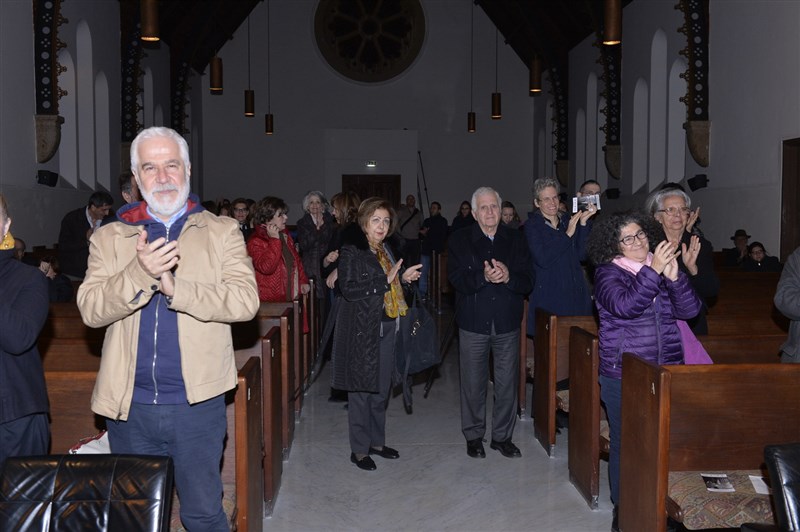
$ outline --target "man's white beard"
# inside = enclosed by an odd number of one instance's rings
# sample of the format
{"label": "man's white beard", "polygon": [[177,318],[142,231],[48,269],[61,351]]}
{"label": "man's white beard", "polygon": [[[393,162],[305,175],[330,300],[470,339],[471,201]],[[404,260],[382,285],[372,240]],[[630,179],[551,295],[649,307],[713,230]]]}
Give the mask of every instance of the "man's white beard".
{"label": "man's white beard", "polygon": [[[139,189],[143,197],[151,211],[156,214],[161,216],[170,217],[175,214],[185,205],[189,195],[190,188],[187,181],[181,188],[170,184],[155,186],[150,190],[146,192],[143,188]],[[155,192],[171,191],[178,191],[177,197],[171,201],[160,201],[156,199]]]}

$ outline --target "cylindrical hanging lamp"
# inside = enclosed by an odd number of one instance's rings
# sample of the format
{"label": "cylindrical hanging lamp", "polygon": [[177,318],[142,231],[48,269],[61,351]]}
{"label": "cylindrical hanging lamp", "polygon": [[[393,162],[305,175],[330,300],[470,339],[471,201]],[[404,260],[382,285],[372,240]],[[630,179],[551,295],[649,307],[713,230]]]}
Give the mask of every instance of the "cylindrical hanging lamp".
{"label": "cylindrical hanging lamp", "polygon": [[274,123],[273,114],[269,113],[265,115],[265,134],[268,135],[273,135],[274,131]]}
{"label": "cylindrical hanging lamp", "polygon": [[222,59],[216,55],[210,59],[210,90],[211,94],[221,94],[223,90],[223,70]]}
{"label": "cylindrical hanging lamp", "polygon": [[492,93],[491,100],[491,119],[502,119],[501,102],[501,93],[496,92]]}
{"label": "cylindrical hanging lamp", "polygon": [[250,33],[249,14],[247,19],[248,55],[248,83],[247,88],[244,93],[245,108],[244,113],[245,117],[254,117],[255,113],[254,98],[254,92],[251,88],[251,64],[250,41]]}
{"label": "cylindrical hanging lamp", "polygon": [[140,3],[141,40],[151,42],[160,41],[159,30],[158,0],[141,0]]}
{"label": "cylindrical hanging lamp", "polygon": [[245,107],[244,113],[246,117],[254,117],[255,113],[254,104],[254,91],[250,89],[247,89],[244,91]]}
{"label": "cylindrical hanging lamp", "polygon": [[491,117],[494,121],[502,118],[501,105],[501,94],[498,89],[498,73],[499,65],[498,67],[499,60],[498,49],[499,31],[496,29],[496,59],[495,86],[495,91],[491,97]]}
{"label": "cylindrical hanging lamp", "polygon": [[622,15],[621,0],[604,0],[604,20],[603,45],[616,45],[621,43],[622,23]]}
{"label": "cylindrical hanging lamp", "polygon": [[542,92],[541,79],[542,72],[541,63],[539,56],[535,54],[532,59],[530,64],[529,81],[529,92],[531,96],[539,95]]}
{"label": "cylindrical hanging lamp", "polygon": [[471,18],[470,37],[470,110],[468,113],[468,132],[472,133],[476,132],[476,115],[473,109],[473,88],[474,84],[473,80],[474,76],[474,3],[471,3],[471,13],[470,20]]}

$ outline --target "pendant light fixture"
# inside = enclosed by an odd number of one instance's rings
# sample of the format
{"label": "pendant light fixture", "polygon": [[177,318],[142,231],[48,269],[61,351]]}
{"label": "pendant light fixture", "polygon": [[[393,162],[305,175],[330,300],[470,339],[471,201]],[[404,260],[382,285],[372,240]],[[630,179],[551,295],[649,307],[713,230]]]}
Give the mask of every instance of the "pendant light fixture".
{"label": "pendant light fixture", "polygon": [[491,96],[491,118],[495,120],[502,118],[501,105],[501,94],[498,89],[498,59],[499,55],[498,52],[499,32],[496,28],[496,52],[495,56],[496,61],[495,82],[495,92]]}
{"label": "pendant light fixture", "polygon": [[222,59],[215,54],[210,61],[210,93],[213,95],[217,95],[222,94],[223,88],[223,72]]}
{"label": "pendant light fixture", "polygon": [[140,23],[141,32],[140,36],[141,40],[149,42],[155,42],[160,40],[159,31],[158,0],[140,0]]}
{"label": "pendant light fixture", "polygon": [[250,18],[248,14],[247,23],[247,35],[248,39],[247,46],[248,70],[248,83],[247,88],[244,92],[244,102],[245,108],[244,113],[245,117],[254,117],[255,113],[254,108],[254,92],[251,88],[251,54],[250,31]]}
{"label": "pendant light fixture", "polygon": [[267,0],[266,4],[267,8],[267,114],[265,114],[265,135],[273,135],[274,131],[274,119],[271,110],[270,69],[271,64],[270,55],[270,1]]}
{"label": "pendant light fixture", "polygon": [[621,0],[604,0],[604,36],[602,41],[604,45],[616,45],[621,43],[622,22],[621,17],[622,11],[621,4]]}
{"label": "pendant light fixture", "polygon": [[542,92],[541,79],[542,72],[541,61],[539,55],[535,53],[530,63],[529,82],[529,92],[530,96],[537,96]]}
{"label": "pendant light fixture", "polygon": [[468,132],[473,134],[476,130],[476,115],[473,109],[473,84],[474,72],[474,4],[471,2],[471,12],[470,43],[470,110],[468,113]]}

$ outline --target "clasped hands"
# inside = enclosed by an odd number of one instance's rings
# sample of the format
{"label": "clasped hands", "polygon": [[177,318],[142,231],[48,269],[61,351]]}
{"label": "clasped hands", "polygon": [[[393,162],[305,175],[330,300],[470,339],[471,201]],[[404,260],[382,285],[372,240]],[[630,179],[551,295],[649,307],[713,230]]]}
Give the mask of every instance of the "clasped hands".
{"label": "clasped hands", "polygon": [[174,278],[171,271],[177,264],[180,258],[179,246],[177,241],[166,242],[166,238],[162,237],[148,243],[147,238],[147,231],[143,230],[138,237],[136,246],[138,263],[148,275],[160,281],[160,290],[165,296],[170,297],[174,296]]}
{"label": "clasped hands", "polygon": [[677,280],[679,268],[677,258],[681,256],[685,266],[691,275],[697,275],[697,270],[696,261],[701,245],[698,236],[692,236],[689,245],[681,244],[681,248],[679,251],[677,243],[671,243],[665,240],[659,243],[654,250],[651,268],[660,274],[673,281]]}
{"label": "clasped hands", "polygon": [[505,264],[495,259],[491,259],[491,262],[487,261],[484,261],[484,276],[487,282],[498,284],[501,283],[508,283],[510,276],[508,268]]}

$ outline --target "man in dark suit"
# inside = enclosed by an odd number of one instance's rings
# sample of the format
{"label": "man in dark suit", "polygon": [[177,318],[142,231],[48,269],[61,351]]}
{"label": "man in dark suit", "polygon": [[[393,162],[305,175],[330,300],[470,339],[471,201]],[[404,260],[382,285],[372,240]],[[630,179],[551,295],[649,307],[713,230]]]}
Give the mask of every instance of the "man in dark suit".
{"label": "man in dark suit", "polygon": [[520,323],[522,318],[524,298],[533,289],[533,269],[529,249],[522,233],[500,224],[501,214],[501,198],[495,190],[481,186],[472,196],[472,213],[478,223],[453,233],[448,240],[448,277],[456,291],[456,319],[459,329],[459,344],[461,391],[461,419],[462,431],[467,441],[467,455],[476,458],[485,458],[483,439],[486,428],[486,398],[489,374],[489,353],[493,353],[494,385],[494,397],[491,448],[510,458],[522,456],[520,451],[512,442],[518,404],[519,348]]}
{"label": "man in dark suit", "polygon": [[240,230],[242,233],[246,243],[254,229],[250,225],[250,215],[247,200],[243,198],[237,198],[232,202],[233,216],[239,225]]}
{"label": "man in dark suit", "polygon": [[69,212],[62,218],[58,244],[58,257],[61,267],[61,271],[73,280],[82,280],[86,272],[89,253],[89,241],[93,233],[101,224],[104,218],[109,216],[114,199],[106,192],[100,191],[92,194],[89,199],[87,206]]}

